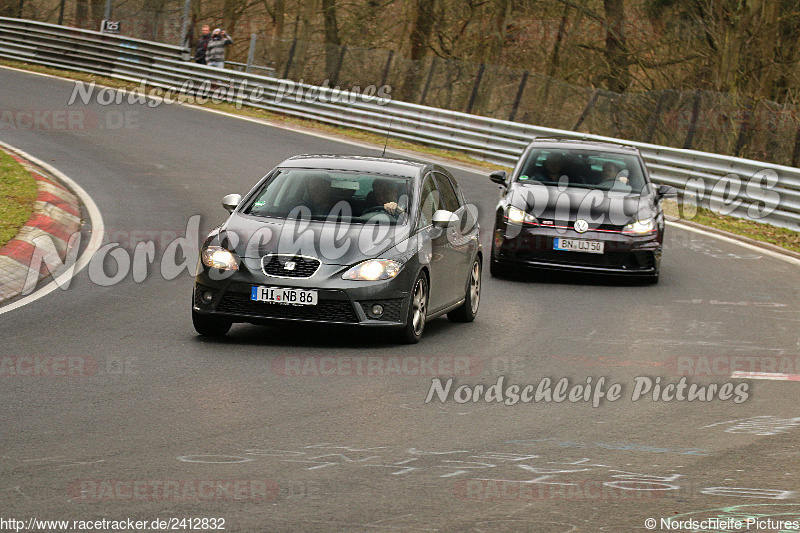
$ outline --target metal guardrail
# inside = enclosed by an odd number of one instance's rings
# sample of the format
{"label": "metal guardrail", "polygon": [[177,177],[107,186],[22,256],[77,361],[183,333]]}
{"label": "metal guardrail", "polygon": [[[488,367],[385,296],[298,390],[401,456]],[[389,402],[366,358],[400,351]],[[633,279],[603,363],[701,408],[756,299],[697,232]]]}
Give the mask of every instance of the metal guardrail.
{"label": "metal guardrail", "polygon": [[[704,152],[685,150],[504,121],[392,100],[380,103],[359,94],[291,82],[264,75],[218,69],[181,60],[185,51],[178,47],[90,31],[16,19],[0,18],[0,57],[59,68],[104,75],[135,82],[145,81],[150,86],[196,94],[232,89],[233,93],[244,93],[242,104],[293,116],[376,133],[467,154],[480,159],[512,167],[531,138],[556,136],[619,143],[637,147],[641,151],[653,180],[679,188],[684,205],[700,205],[721,213],[753,219],[800,231],[800,169]],[[262,92],[257,101],[249,97],[254,89]]]}
{"label": "metal guardrail", "polygon": [[256,71],[261,75],[271,77],[275,77],[277,74],[275,67],[255,65],[248,65],[248,64],[230,61],[224,61],[225,68],[241,72],[248,72],[248,70],[252,70]]}

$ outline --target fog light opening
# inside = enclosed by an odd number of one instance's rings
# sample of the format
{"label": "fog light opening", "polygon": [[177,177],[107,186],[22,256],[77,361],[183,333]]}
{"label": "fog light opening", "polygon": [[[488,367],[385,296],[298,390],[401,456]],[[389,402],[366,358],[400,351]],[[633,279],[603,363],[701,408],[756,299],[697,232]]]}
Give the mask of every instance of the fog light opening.
{"label": "fog light opening", "polygon": [[379,304],[376,304],[371,307],[371,314],[375,317],[379,317],[383,315],[384,310],[383,306]]}
{"label": "fog light opening", "polygon": [[203,291],[201,295],[201,298],[204,304],[209,304],[212,302],[214,296],[213,292],[209,291]]}

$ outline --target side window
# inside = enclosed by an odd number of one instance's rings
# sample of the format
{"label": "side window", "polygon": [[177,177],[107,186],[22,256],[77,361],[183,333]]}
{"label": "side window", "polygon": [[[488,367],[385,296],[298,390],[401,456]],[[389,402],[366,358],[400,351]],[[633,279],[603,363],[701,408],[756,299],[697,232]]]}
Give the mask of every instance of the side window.
{"label": "side window", "polygon": [[440,208],[439,193],[430,174],[425,177],[421,190],[419,217],[418,219],[417,228],[424,228],[432,223],[433,213]]}
{"label": "side window", "polygon": [[434,176],[441,195],[441,204],[443,209],[453,212],[457,211],[460,207],[459,201],[450,179],[446,176],[435,171]]}

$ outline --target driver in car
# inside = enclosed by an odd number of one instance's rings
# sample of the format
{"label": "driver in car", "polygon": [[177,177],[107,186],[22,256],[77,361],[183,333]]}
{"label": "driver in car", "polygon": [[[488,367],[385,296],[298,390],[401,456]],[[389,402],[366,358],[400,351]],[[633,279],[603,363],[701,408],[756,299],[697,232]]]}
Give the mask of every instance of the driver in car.
{"label": "driver in car", "polygon": [[374,181],[372,186],[374,195],[375,203],[391,216],[398,217],[406,212],[405,208],[398,203],[398,196],[396,187],[392,183],[387,180],[378,179]]}
{"label": "driver in car", "polygon": [[629,180],[627,176],[627,171],[623,171],[620,166],[612,162],[607,162],[603,164],[602,177],[602,183],[610,184],[613,189],[630,189]]}

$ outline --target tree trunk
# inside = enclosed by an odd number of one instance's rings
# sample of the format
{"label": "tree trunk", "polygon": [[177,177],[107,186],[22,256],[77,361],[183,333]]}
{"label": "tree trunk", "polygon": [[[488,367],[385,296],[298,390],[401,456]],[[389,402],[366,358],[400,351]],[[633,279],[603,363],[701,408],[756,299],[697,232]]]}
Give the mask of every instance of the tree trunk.
{"label": "tree trunk", "polygon": [[421,65],[430,43],[430,35],[435,22],[435,0],[414,0],[412,18],[413,22],[410,33],[410,57],[411,61],[406,71],[401,95],[402,99],[409,101],[413,98],[421,79]]}
{"label": "tree trunk", "polygon": [[235,33],[235,29],[240,13],[237,9],[242,2],[239,0],[224,0],[223,7],[222,27],[229,35],[233,36]]}
{"label": "tree trunk", "polygon": [[[89,8],[90,20],[88,23],[88,28],[96,31],[100,30],[101,21],[103,20],[105,11],[105,0],[89,0]],[[112,18],[113,16],[113,10],[112,12]]]}
{"label": "tree trunk", "polygon": [[142,4],[142,9],[145,13],[150,29],[150,35],[152,40],[158,40],[162,35],[161,23],[163,15],[165,0],[147,0]]}
{"label": "tree trunk", "polygon": [[318,0],[304,0],[299,6],[298,18],[295,29],[297,41],[297,45],[291,70],[288,76],[292,79],[298,79],[305,76],[305,67],[309,42],[311,38],[312,26],[313,21],[318,11]]}
{"label": "tree trunk", "polygon": [[630,84],[629,63],[625,32],[624,0],[604,0],[606,38],[605,39],[605,58],[608,65],[609,76],[607,85],[609,90],[618,93],[626,92]]}
{"label": "tree trunk", "polygon": [[285,18],[285,4],[284,0],[275,0],[274,5],[274,16],[273,14],[274,26],[273,41],[278,41],[284,38]]}
{"label": "tree trunk", "polygon": [[798,50],[798,41],[800,41],[800,16],[795,15],[786,17],[779,22],[778,32],[780,36],[775,48],[775,59],[777,71],[775,80],[772,86],[769,98],[785,104],[790,95],[791,78],[797,64],[800,60],[800,50]]}
{"label": "tree trunk", "polygon": [[322,7],[324,19],[324,28],[326,52],[326,73],[328,78],[332,80],[337,78],[339,68],[340,46],[341,45],[337,21],[335,0],[322,0]]}
{"label": "tree trunk", "polygon": [[564,40],[566,33],[566,28],[568,23],[569,17],[570,6],[565,4],[563,13],[560,21],[558,30],[552,52],[549,59],[546,73],[550,77],[555,77],[559,63],[561,46]]}
{"label": "tree trunk", "polygon": [[492,11],[490,18],[491,25],[489,42],[482,55],[482,62],[497,62],[500,57],[505,46],[507,21],[511,14],[512,3],[511,0],[494,0],[490,8]]}
{"label": "tree trunk", "polygon": [[75,23],[76,27],[85,29],[89,24],[88,20],[89,10],[88,0],[76,0]]}

